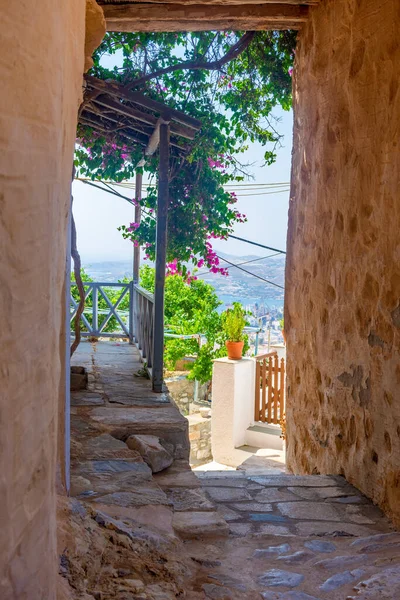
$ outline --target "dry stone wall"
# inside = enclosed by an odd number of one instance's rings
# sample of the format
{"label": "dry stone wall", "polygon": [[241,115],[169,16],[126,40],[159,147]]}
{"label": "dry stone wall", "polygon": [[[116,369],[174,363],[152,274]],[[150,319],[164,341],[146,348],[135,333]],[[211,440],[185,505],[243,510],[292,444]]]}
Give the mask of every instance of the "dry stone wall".
{"label": "dry stone wall", "polygon": [[[195,381],[187,379],[187,373],[176,373],[166,379],[169,393],[178,407],[181,414],[187,417],[189,428],[190,454],[190,463],[197,466],[212,461],[211,442],[211,420],[209,416],[211,405],[208,401],[208,395],[209,383],[198,385],[198,391],[196,403],[194,400],[195,392]],[[200,411],[205,411],[204,415]]]}
{"label": "dry stone wall", "polygon": [[297,51],[294,86],[294,150],[289,221],[286,287],[285,329],[287,333],[288,369],[287,433],[289,467],[298,473],[342,474],[383,508],[400,525],[400,180],[400,38],[398,32],[400,20],[399,0],[326,0],[311,9],[310,19],[301,33]]}
{"label": "dry stone wall", "polygon": [[198,412],[187,417],[189,425],[190,457],[190,463],[195,466],[208,463],[212,461],[211,440],[211,417],[204,417]]}
{"label": "dry stone wall", "polygon": [[208,390],[209,384],[198,384],[198,391],[196,403],[194,400],[195,398],[195,381],[187,379],[187,372],[180,373],[178,372],[169,377],[165,380],[169,392],[181,412],[185,416],[199,412],[201,406],[209,406],[208,400]]}

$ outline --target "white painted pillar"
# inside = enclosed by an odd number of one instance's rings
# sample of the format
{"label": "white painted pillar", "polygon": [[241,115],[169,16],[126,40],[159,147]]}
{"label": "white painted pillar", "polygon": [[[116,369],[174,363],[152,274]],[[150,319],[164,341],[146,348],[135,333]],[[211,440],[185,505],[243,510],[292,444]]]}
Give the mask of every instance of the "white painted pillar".
{"label": "white painted pillar", "polygon": [[230,466],[237,466],[235,459],[235,449],[245,444],[245,431],[253,423],[254,405],[255,361],[250,358],[244,358],[238,361],[222,358],[214,361],[213,369],[212,388],[211,438],[213,461]]}

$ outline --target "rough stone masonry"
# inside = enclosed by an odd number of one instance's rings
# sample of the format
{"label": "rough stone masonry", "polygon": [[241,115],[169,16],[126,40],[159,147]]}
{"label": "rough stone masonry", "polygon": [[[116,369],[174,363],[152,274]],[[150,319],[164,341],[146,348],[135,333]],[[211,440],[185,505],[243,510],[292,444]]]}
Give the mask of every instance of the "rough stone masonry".
{"label": "rough stone masonry", "polygon": [[399,39],[400,7],[398,0],[327,0],[310,9],[310,19],[300,33],[296,57],[294,88],[294,150],[289,218],[285,321],[288,357],[287,431],[289,467],[298,473],[342,474],[376,502],[400,525],[400,211],[399,190],[400,156],[399,147],[400,101],[399,85],[400,45]]}

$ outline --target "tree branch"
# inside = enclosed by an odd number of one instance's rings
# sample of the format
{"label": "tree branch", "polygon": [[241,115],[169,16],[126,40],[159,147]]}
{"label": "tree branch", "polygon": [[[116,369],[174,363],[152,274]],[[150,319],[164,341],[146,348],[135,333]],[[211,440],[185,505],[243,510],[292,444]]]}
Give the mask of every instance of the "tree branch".
{"label": "tree branch", "polygon": [[217,60],[209,62],[186,61],[166,67],[137,79],[127,86],[130,89],[137,87],[154,78],[179,70],[219,70],[226,64],[238,57],[249,45],[257,32],[251,31],[245,33],[229,50],[224,56]]}
{"label": "tree branch", "polygon": [[70,356],[72,357],[80,342],[81,338],[80,323],[80,319],[85,307],[85,292],[81,276],[81,261],[77,246],[77,241],[76,228],[73,213],[71,215],[71,253],[74,263],[74,273],[79,293],[79,302],[74,321],[74,328],[75,338],[73,343],[70,348]]}

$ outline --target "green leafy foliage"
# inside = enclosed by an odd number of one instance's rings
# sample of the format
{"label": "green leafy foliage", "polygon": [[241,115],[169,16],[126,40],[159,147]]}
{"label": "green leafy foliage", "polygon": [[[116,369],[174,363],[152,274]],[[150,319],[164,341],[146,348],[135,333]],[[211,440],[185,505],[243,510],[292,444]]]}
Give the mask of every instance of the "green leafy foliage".
{"label": "green leafy foliage", "polygon": [[[198,339],[191,339],[187,340],[166,338],[164,359],[166,367],[171,370],[175,369],[176,362],[186,356],[193,356],[197,358],[190,368],[189,378],[198,380],[202,383],[209,381],[212,375],[212,360],[226,355],[225,340],[222,328],[221,314],[217,310],[221,303],[218,298],[213,287],[201,280],[192,280],[189,285],[181,275],[171,275],[166,278],[165,287],[165,330],[174,334],[187,335],[200,334],[204,336],[203,343],[200,349]],[[154,292],[154,269],[148,266],[143,266],[140,271],[140,285],[150,292]]]}
{"label": "green leafy foliage", "polygon": [[233,308],[225,310],[222,316],[222,326],[227,338],[227,341],[238,342],[243,341],[244,337],[243,329],[246,325],[246,317],[245,319],[246,312],[240,303],[234,301]]}
{"label": "green leafy foliage", "polygon": [[[172,155],[167,257],[172,272],[187,275],[185,263],[191,261],[200,268],[204,264],[213,271],[228,274],[220,267],[210,240],[227,237],[237,222],[243,222],[246,218],[235,209],[236,197],[224,191],[224,184],[242,180],[248,175],[248,165],[243,165],[239,158],[251,142],[260,142],[265,148],[265,162],[270,165],[276,158],[275,151],[280,139],[278,128],[271,114],[277,104],[287,111],[291,105],[291,70],[296,33],[289,31],[255,33],[250,44],[234,59],[220,67],[208,70],[181,69],[162,74],[162,69],[187,61],[207,63],[218,61],[242,38],[244,32],[140,33],[108,33],[95,53],[92,74],[102,79],[114,79],[174,108],[200,119],[202,126],[193,142],[187,143],[187,154],[183,160]],[[103,136],[80,124],[78,128],[78,144],[75,156],[75,165],[79,176],[118,181],[131,178],[143,151],[115,132]],[[121,226],[122,235],[143,246],[151,260],[155,258],[155,232],[156,188],[149,188],[147,196],[142,202],[142,223]],[[145,170],[157,181],[158,154],[147,159]],[[120,66],[108,67],[113,57]]]}

